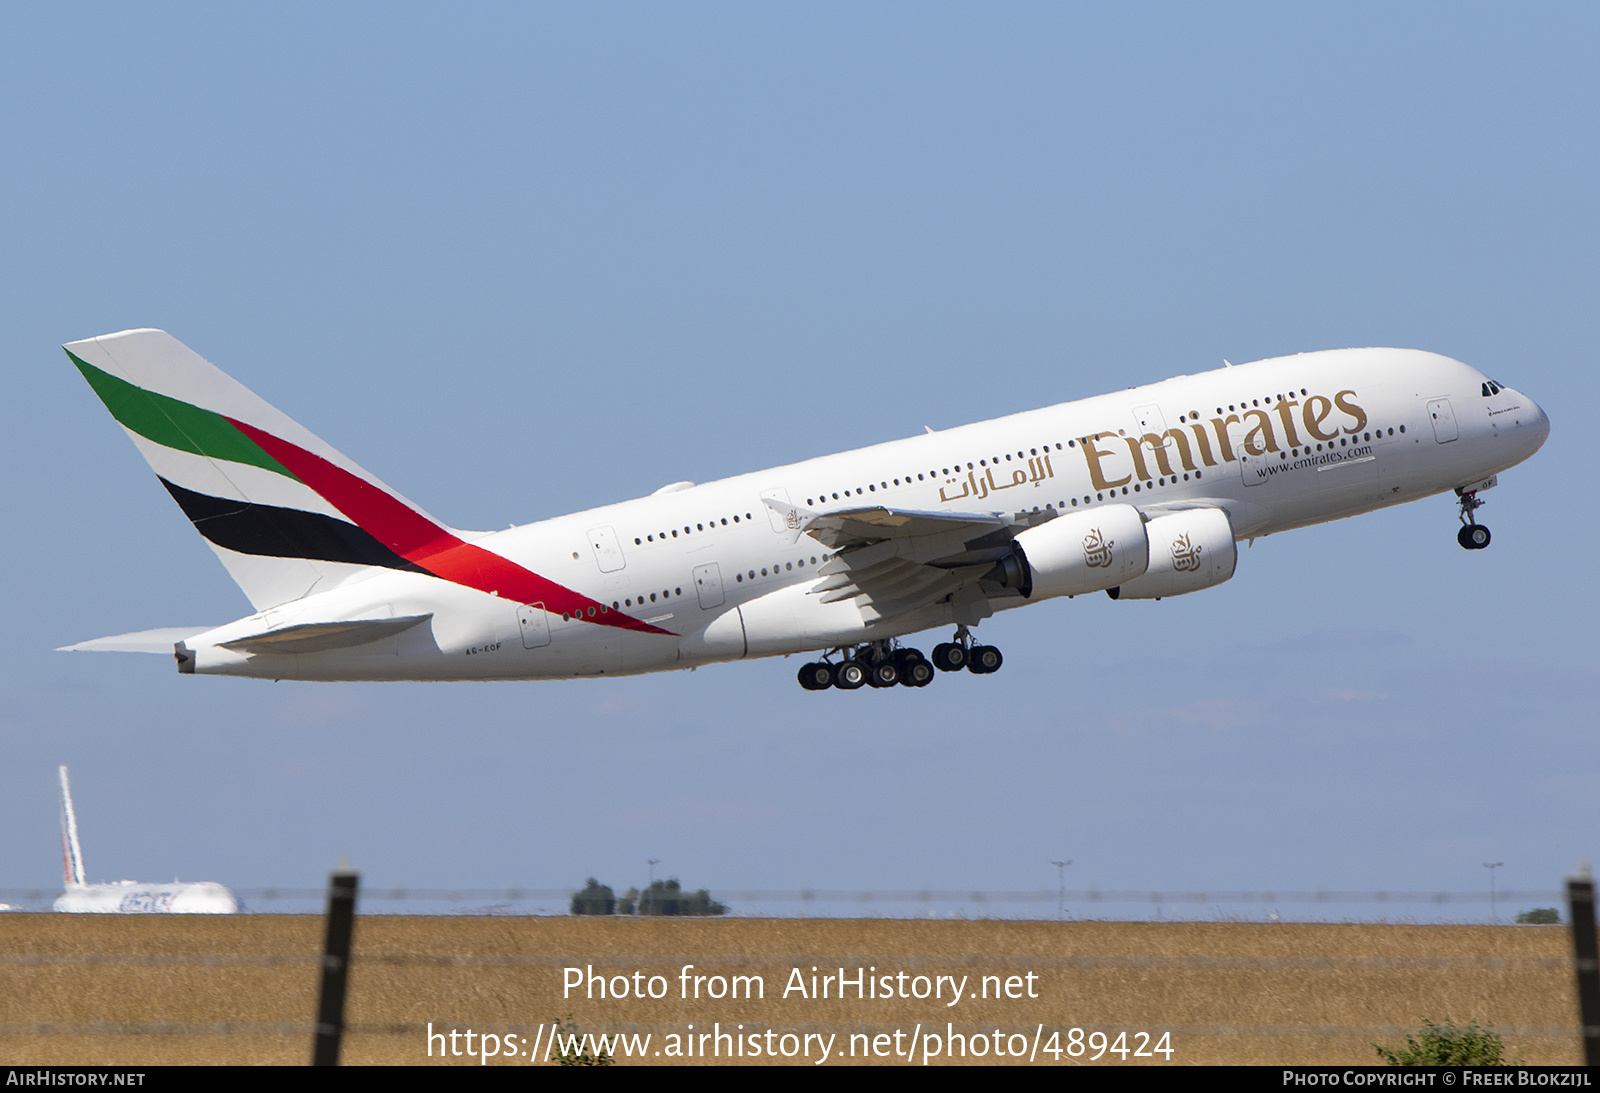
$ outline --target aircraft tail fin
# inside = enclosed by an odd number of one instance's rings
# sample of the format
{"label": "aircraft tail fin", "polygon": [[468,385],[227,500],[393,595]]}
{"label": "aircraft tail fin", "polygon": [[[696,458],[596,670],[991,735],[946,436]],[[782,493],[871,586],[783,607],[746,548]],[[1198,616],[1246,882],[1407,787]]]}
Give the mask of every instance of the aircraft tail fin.
{"label": "aircraft tail fin", "polygon": [[71,799],[67,767],[63,765],[58,768],[62,795],[62,831],[64,882],[67,887],[82,887],[86,883],[75,815]]}
{"label": "aircraft tail fin", "polygon": [[459,543],[449,531],[409,501],[164,331],[141,328],[65,344],[66,353],[258,610],[332,588],[375,567],[422,571],[413,559],[429,554],[430,544]]}

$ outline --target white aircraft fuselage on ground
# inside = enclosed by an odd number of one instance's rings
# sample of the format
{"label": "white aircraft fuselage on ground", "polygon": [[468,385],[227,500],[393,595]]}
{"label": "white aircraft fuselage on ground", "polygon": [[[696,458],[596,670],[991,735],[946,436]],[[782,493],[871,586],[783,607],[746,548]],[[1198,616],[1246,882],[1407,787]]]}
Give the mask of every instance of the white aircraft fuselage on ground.
{"label": "white aircraft fuselage on ground", "polygon": [[807,689],[928,683],[934,669],[898,639],[936,627],[956,628],[934,651],[933,668],[997,669],[998,650],[972,642],[970,629],[995,612],[1057,597],[1107,590],[1116,599],[1157,598],[1210,588],[1234,575],[1237,542],[1455,490],[1461,507],[1461,546],[1486,547],[1489,531],[1474,521],[1479,492],[1542,446],[1548,417],[1530,398],[1453,359],[1410,349],[1351,349],[1308,353],[1230,367],[698,485],[678,482],[646,497],[492,533],[461,532],[442,525],[161,331],[131,331],[67,345],[69,354],[256,605],[256,613],[215,629],[177,628],[82,643],[77,649],[175,649],[180,671],[277,679],[544,679],[639,673],[762,656],[823,651],[800,675]]}

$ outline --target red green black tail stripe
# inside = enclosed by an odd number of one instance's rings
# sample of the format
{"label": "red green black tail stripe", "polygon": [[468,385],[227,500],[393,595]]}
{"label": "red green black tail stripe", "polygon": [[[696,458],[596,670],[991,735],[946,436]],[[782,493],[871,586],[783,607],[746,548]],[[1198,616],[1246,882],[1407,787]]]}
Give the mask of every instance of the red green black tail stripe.
{"label": "red green black tail stripe", "polygon": [[203,536],[218,546],[240,553],[268,557],[297,558],[425,572],[421,567],[400,557],[358,526],[321,513],[215,497],[190,491],[158,475],[159,479]]}
{"label": "red green black tail stripe", "polygon": [[352,521],[351,525],[319,513],[219,498],[193,492],[163,478],[163,484],[207,539],[228,550],[260,556],[304,558],[423,572],[460,585],[599,624],[654,634],[670,634],[542,577],[501,556],[465,542],[367,481],[304,449],[230,417],[140,387],[87,363],[69,350],[67,354],[116,420],[132,432],[162,446],[201,456],[255,466],[304,483]]}
{"label": "red green black tail stripe", "polygon": [[259,467],[292,478],[293,474],[246,437],[224,416],[136,386],[87,363],[68,350],[67,354],[116,420],[131,431],[154,442],[180,451]]}
{"label": "red green black tail stripe", "polygon": [[396,555],[447,581],[523,603],[543,603],[547,611],[558,612],[601,624],[650,633],[671,633],[613,610],[608,606],[551,581],[503,557],[463,541],[370,483],[314,454],[231,417],[227,420],[271,457]]}

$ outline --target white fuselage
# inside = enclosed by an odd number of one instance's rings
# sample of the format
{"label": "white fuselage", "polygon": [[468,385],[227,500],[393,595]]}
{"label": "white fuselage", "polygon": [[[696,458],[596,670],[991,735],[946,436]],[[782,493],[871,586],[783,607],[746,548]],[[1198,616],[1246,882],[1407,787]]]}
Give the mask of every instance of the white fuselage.
{"label": "white fuselage", "polygon": [[62,895],[55,900],[54,911],[76,913],[172,913],[231,914],[240,911],[238,902],[230,890],[221,884],[206,882],[156,884],[123,881],[110,883],[77,885],[69,884]]}
{"label": "white fuselage", "polygon": [[[1548,418],[1531,399],[1454,360],[1413,350],[1357,349],[1310,353],[1236,366],[711,482],[476,537],[478,546],[661,630],[649,634],[561,616],[418,573],[385,570],[190,638],[194,671],[268,678],[331,679],[529,679],[640,673],[740,658],[844,647],[952,624],[952,605],[944,601],[876,620],[848,600],[826,603],[810,592],[830,551],[784,522],[781,505],[822,513],[876,506],[925,512],[1031,514],[1033,520],[1115,504],[1134,505],[1147,516],[1201,505],[1224,509],[1239,540],[1348,516],[1479,483],[1533,455],[1548,434]],[[220,647],[234,638],[311,622],[430,615],[429,623],[351,649],[254,656]],[[991,587],[994,611],[1034,601]]]}

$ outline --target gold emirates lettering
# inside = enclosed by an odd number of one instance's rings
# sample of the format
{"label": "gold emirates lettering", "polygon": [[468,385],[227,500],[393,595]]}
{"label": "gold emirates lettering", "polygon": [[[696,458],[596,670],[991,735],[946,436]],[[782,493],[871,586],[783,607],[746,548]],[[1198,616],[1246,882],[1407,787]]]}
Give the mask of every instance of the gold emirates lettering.
{"label": "gold emirates lettering", "polygon": [[1099,528],[1095,528],[1083,537],[1083,547],[1086,563],[1090,568],[1100,568],[1109,567],[1113,561],[1112,547],[1116,544],[1114,540],[1105,540]]}
{"label": "gold emirates lettering", "polygon": [[[1171,428],[1160,434],[1151,432],[1136,438],[1105,430],[1079,439],[1094,490],[1110,491],[1134,481],[1151,479],[1149,459],[1153,459],[1160,476],[1172,476],[1179,468],[1191,472],[1223,463],[1237,460],[1237,448],[1254,457],[1303,446],[1299,430],[1324,443],[1339,439],[1341,433],[1355,437],[1368,425],[1368,414],[1356,403],[1357,391],[1341,390],[1331,399],[1323,395],[1308,396],[1303,403],[1292,398],[1280,398],[1273,410],[1255,408],[1202,420],[1197,410],[1190,413],[1185,428]],[[1124,442],[1131,464],[1126,474],[1116,478],[1107,477],[1122,468],[1116,465],[1122,454],[1115,445],[1101,446],[1107,440]],[[1350,418],[1351,425],[1328,420],[1337,412]],[[1236,440],[1230,434],[1230,426],[1241,427]]]}
{"label": "gold emirates lettering", "polygon": [[1200,558],[1203,546],[1192,543],[1189,535],[1185,532],[1172,542],[1170,550],[1174,561],[1174,569],[1181,572],[1194,572],[1199,570],[1201,562]]}

